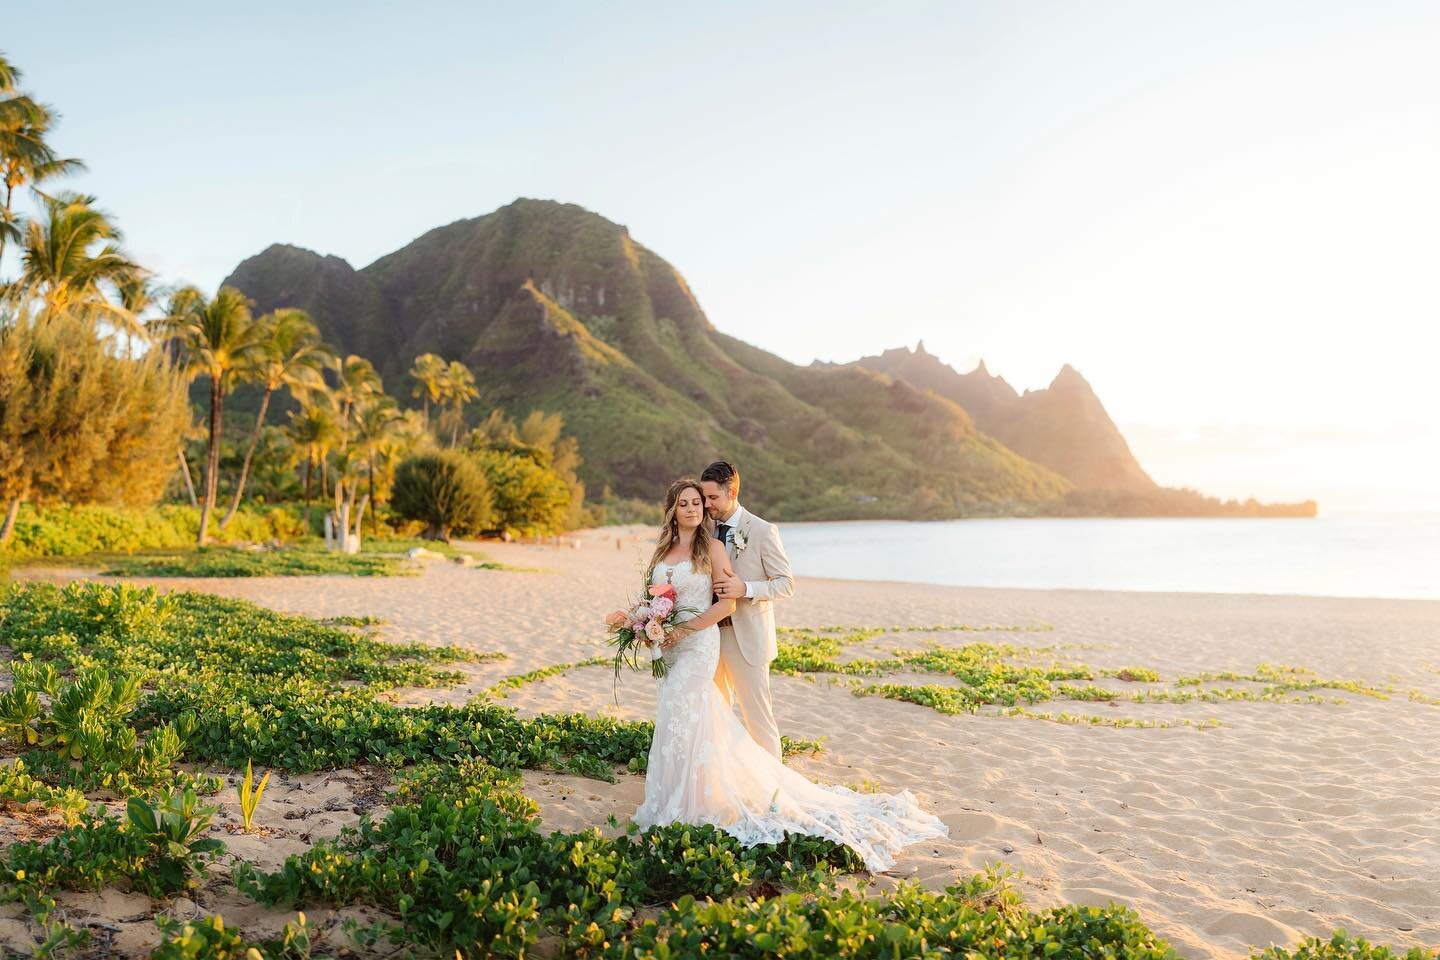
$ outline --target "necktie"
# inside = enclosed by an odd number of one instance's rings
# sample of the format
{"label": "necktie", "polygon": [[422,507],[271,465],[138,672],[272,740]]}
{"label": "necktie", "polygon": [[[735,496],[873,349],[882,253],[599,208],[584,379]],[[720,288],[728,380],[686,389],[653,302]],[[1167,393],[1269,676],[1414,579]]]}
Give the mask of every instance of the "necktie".
{"label": "necktie", "polygon": [[[729,536],[731,528],[729,524],[723,523],[716,523],[716,536],[726,548],[728,554],[730,549]],[[720,621],[718,625],[721,627],[733,627],[733,617],[727,616]]]}

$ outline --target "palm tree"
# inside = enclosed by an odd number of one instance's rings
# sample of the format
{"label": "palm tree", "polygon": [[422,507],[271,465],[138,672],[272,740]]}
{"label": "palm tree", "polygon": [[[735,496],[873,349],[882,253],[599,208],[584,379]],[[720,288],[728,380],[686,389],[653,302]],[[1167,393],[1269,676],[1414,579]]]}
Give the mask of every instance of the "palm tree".
{"label": "palm tree", "polygon": [[[382,394],[376,397],[362,408],[358,417],[356,443],[366,462],[368,488],[366,499],[372,516],[371,533],[375,534],[374,512],[376,501],[375,491],[376,461],[388,456],[402,437],[403,419],[393,399]],[[362,517],[356,519],[356,529],[358,533]]]}
{"label": "palm tree", "polygon": [[304,403],[311,394],[325,389],[322,371],[333,358],[333,350],[321,341],[315,324],[305,312],[297,309],[282,309],[261,317],[256,323],[260,345],[251,359],[249,378],[261,386],[262,394],[253,432],[243,460],[241,470],[230,505],[218,528],[223,529],[231,522],[241,502],[254,453],[261,436],[272,394],[281,389],[288,389],[292,396]]}
{"label": "palm tree", "polygon": [[[186,313],[195,301],[203,302],[203,295],[194,287],[183,287],[171,292],[169,300],[162,315],[143,322],[144,338],[155,343],[187,378],[191,383],[199,373],[180,364],[180,347],[178,342],[170,338],[173,319]],[[177,453],[186,490],[192,507],[199,507],[192,475],[185,448],[185,441],[193,437],[183,437],[177,448]]]}
{"label": "palm tree", "polygon": [[441,398],[441,383],[446,370],[445,362],[438,354],[426,353],[417,357],[408,375],[416,382],[411,396],[422,398],[424,422],[428,429],[429,419],[429,407],[432,402],[438,403]]}
{"label": "palm tree", "polygon": [[17,90],[22,73],[0,53],[0,180],[3,184],[3,205],[0,209],[0,259],[8,242],[20,240],[20,222],[13,209],[15,191],[27,184],[34,186],[53,177],[85,169],[80,160],[59,158],[45,140],[58,117],[50,109]]}
{"label": "palm tree", "polygon": [[204,545],[208,538],[208,522],[217,497],[221,423],[224,400],[241,373],[252,366],[253,359],[262,347],[264,331],[252,320],[249,300],[235,288],[224,287],[210,301],[193,288],[180,291],[171,301],[178,311],[165,318],[162,325],[167,337],[179,346],[180,366],[193,378],[202,374],[210,377],[210,405],[207,466],[197,544]]}
{"label": "palm tree", "polygon": [[457,440],[459,427],[463,422],[463,409],[465,404],[479,396],[474,377],[469,368],[457,361],[451,361],[442,375],[440,389],[442,399],[453,407],[450,412],[451,424],[450,446],[454,447]]}
{"label": "palm tree", "polygon": [[124,305],[119,290],[134,283],[141,270],[119,247],[120,233],[105,213],[92,206],[95,198],[67,192],[45,200],[43,218],[28,222],[23,234],[21,271],[17,279],[5,287],[5,296],[15,302],[32,300],[40,304],[43,314],[52,315],[67,311],[90,319],[102,318],[121,330],[136,329],[135,317]]}
{"label": "palm tree", "polygon": [[323,465],[331,449],[340,440],[340,433],[329,405],[308,403],[290,413],[287,431],[292,441],[305,458],[304,496],[306,505],[306,519],[308,527],[311,514],[313,469],[317,460]]}
{"label": "palm tree", "polygon": [[124,318],[121,322],[120,331],[125,337],[127,357],[132,355],[134,340],[148,341],[150,330],[144,315],[158,304],[164,290],[153,281],[148,271],[138,270],[117,284],[118,300],[124,312]]}
{"label": "palm tree", "polygon": [[330,367],[336,378],[332,393],[336,403],[342,434],[348,435],[351,419],[358,406],[369,398],[382,392],[382,382],[371,361],[357,355],[350,355],[343,358],[335,358]]}

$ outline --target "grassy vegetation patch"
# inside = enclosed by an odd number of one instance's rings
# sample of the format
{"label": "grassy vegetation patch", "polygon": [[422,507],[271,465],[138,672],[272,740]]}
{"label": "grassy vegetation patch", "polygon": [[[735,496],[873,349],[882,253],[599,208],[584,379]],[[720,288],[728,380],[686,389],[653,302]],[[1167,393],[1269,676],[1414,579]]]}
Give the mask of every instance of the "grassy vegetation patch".
{"label": "grassy vegetation patch", "polygon": [[[380,919],[347,928],[348,941],[370,956],[519,957],[541,953],[586,958],[727,956],[979,958],[1075,956],[1172,960],[1173,950],[1124,906],[1029,909],[997,869],[937,891],[910,884],[880,895],[842,888],[838,878],[861,867],[849,849],[809,836],[747,848],[716,828],[676,825],[618,833],[545,831],[535,803],[521,793],[520,769],[539,767],[611,779],[617,767],[645,770],[652,726],[577,715],[525,718],[492,703],[401,708],[378,696],[393,687],[442,684],[459,678],[447,665],[486,656],[454,648],[384,643],[355,628],[374,625],[366,618],[340,617],[330,624],[271,612],[237,600],[84,582],[68,586],[22,585],[0,596],[0,628],[17,659],[1,713],[12,761],[0,767],[0,801],[51,807],[71,824],[45,841],[12,844],[0,859],[0,900],[22,903],[33,923],[38,954],[83,947],[88,936],[55,910],[60,891],[117,888],[164,898],[195,888],[224,850],[211,825],[218,778],[176,772],[181,762],[298,772],[376,762],[395,776],[389,809],[266,870],[235,860],[230,882],[260,903],[299,911],[279,937],[256,941],[214,915],[186,921],[158,917],[156,958],[304,957],[340,951],[304,918],[307,907],[368,905]],[[968,651],[895,656],[910,668],[958,672],[978,681],[951,688],[967,698],[1029,689],[1029,673],[985,675],[1005,648],[983,643]],[[1264,959],[1389,960],[1396,955],[1339,935]],[[93,805],[93,799],[129,794],[123,815]],[[832,637],[804,655],[821,664],[837,639]],[[786,753],[819,750],[817,741],[788,740]],[[506,689],[546,674],[546,667],[501,684]]]}
{"label": "grassy vegetation patch", "polygon": [[322,546],[290,546],[271,549],[240,547],[206,547],[160,554],[146,554],[115,558],[106,563],[103,572],[109,575],[136,577],[183,577],[206,578],[286,576],[402,576],[418,574],[419,568],[399,553],[366,552],[357,554],[346,554],[327,550]]}
{"label": "grassy vegetation patch", "polygon": [[[1212,727],[1221,724],[1217,718],[1160,720],[1118,716],[1041,712],[1025,709],[1032,704],[1061,700],[1116,705],[1122,703],[1223,703],[1229,701],[1288,703],[1345,703],[1340,692],[1384,700],[1397,691],[1390,684],[1383,687],[1347,678],[1325,677],[1306,667],[1261,663],[1252,673],[1210,672],[1178,677],[1164,687],[1159,671],[1139,665],[1107,670],[1057,658],[1058,646],[1033,647],[983,641],[948,647],[936,641],[917,649],[894,649],[885,657],[853,655],[851,649],[891,634],[913,632],[908,628],[835,626],[819,628],[782,628],[778,655],[771,670],[792,675],[829,674],[852,678],[873,677],[877,682],[847,681],[856,696],[878,696],[926,706],[945,714],[977,713],[987,706],[1000,708],[998,715],[1026,717],[1066,723],[1127,727]],[[951,624],[925,628],[928,633],[1035,630],[1040,628]],[[895,682],[895,673],[943,674],[960,682],[946,685]],[[1090,682],[1099,677],[1152,685],[1141,689],[1113,689]],[[1440,700],[1413,689],[1406,693],[1413,702],[1440,706]],[[1250,686],[1218,685],[1244,683]]]}

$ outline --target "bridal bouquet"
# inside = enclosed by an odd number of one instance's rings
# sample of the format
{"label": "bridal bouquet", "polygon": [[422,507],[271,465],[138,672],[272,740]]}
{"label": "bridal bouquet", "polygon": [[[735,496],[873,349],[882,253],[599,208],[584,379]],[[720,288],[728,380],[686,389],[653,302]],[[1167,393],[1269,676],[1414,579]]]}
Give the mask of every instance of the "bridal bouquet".
{"label": "bridal bouquet", "polygon": [[623,665],[627,665],[637,670],[642,669],[642,659],[649,661],[652,674],[656,679],[665,676],[668,668],[663,658],[663,648],[672,629],[685,619],[682,615],[696,613],[692,609],[676,607],[677,594],[673,585],[667,583],[650,586],[644,599],[625,610],[614,611],[604,618],[609,631],[607,641],[617,649],[614,662],[617,680]]}

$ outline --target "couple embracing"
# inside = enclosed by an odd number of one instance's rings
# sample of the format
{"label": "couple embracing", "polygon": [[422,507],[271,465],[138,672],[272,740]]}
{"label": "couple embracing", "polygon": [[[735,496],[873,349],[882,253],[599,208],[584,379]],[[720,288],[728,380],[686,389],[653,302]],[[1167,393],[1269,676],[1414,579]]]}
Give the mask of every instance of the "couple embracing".
{"label": "couple embracing", "polygon": [[[816,784],[784,765],[770,697],[769,664],[777,654],[773,601],[793,595],[795,582],[776,527],[746,511],[738,502],[740,472],[726,461],[716,461],[696,479],[679,479],[667,490],[662,527],[647,572],[647,585],[671,584],[677,592],[676,607],[700,611],[671,632],[663,644],[667,671],[659,680],[654,735],[649,755],[644,800],[633,818],[641,828],[672,823],[710,824],[735,836],[745,845],[780,842],[786,833],[816,835],[853,848],[873,872],[890,868],[900,847],[948,833],[946,825],[921,809],[908,790],[895,794],[861,794],[843,786]],[[738,719],[731,705],[732,697],[741,711]]]}

